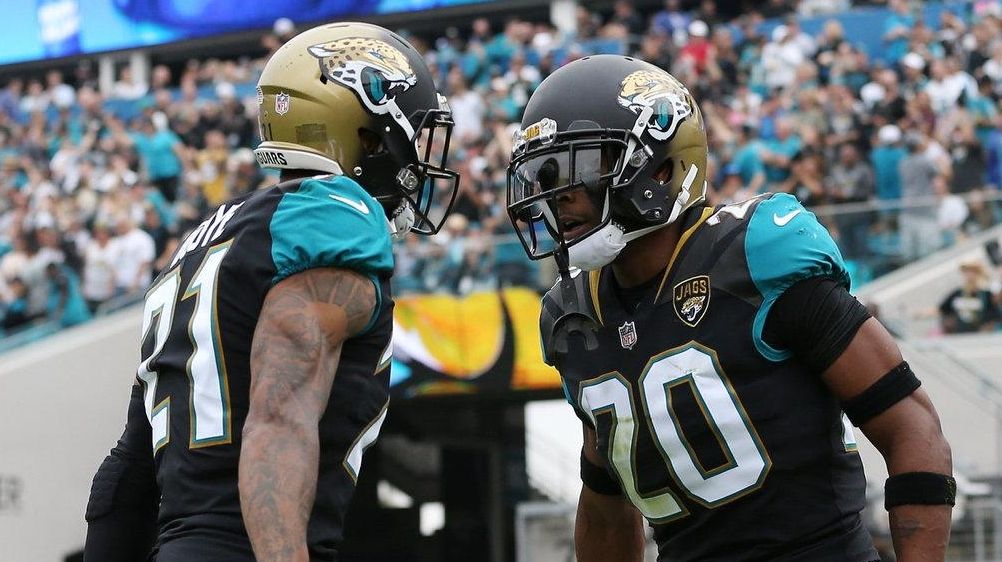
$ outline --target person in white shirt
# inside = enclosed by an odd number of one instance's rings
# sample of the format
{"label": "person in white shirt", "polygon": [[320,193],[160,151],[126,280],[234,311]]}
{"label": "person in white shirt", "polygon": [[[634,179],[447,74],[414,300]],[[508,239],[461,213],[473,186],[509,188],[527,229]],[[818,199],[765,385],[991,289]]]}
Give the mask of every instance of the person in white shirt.
{"label": "person in white shirt", "polygon": [[947,245],[954,243],[961,231],[961,227],[969,215],[969,209],[964,199],[958,195],[952,194],[946,176],[940,174],[933,178],[933,189],[938,200],[937,209],[937,222],[942,234],[944,241]]}
{"label": "person in white shirt", "polygon": [[465,142],[479,138],[483,133],[483,123],[486,107],[482,96],[469,88],[458,67],[450,71],[447,79],[451,93],[449,100],[455,124],[453,131],[453,138]]}
{"label": "person in white shirt", "polygon": [[114,83],[112,88],[111,97],[116,99],[135,100],[145,96],[149,88],[147,84],[140,79],[134,78],[130,67],[126,66],[121,69],[119,76],[119,80]]}
{"label": "person in white shirt", "polygon": [[144,290],[151,283],[152,273],[152,264],[155,257],[155,245],[151,236],[137,227],[134,221],[127,216],[121,216],[116,222],[116,230],[118,234],[115,240],[115,245],[117,249],[115,263],[116,269],[115,274],[116,292],[120,294],[129,294]]}
{"label": "person in white shirt", "polygon": [[795,83],[797,67],[807,59],[801,47],[791,39],[789,31],[785,25],[779,25],[772,31],[772,41],[766,44],[762,52],[762,63],[766,73],[766,82],[770,89],[787,88]]}
{"label": "person in white shirt", "polygon": [[99,305],[114,296],[116,288],[116,262],[118,247],[105,224],[96,224],[93,229],[93,236],[87,244],[83,253],[83,266],[81,291],[91,311],[94,312]]}
{"label": "person in white shirt", "polygon": [[934,61],[930,67],[931,79],[925,86],[925,90],[930,97],[933,111],[940,116],[956,106],[962,94],[966,93],[969,98],[977,93],[977,85],[971,76],[959,68],[957,61],[951,57],[947,59]]}

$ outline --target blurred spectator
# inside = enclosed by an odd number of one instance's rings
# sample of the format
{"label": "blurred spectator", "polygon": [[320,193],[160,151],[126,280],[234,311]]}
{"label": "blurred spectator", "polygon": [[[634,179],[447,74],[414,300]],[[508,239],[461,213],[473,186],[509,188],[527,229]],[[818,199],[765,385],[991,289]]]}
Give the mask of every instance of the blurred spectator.
{"label": "blurred spectator", "polygon": [[801,52],[805,60],[811,57],[817,52],[817,46],[815,40],[801,29],[798,18],[792,14],[784,19],[785,32],[788,37],[790,42],[796,46]]}
{"label": "blurred spectator", "polygon": [[116,251],[115,262],[116,270],[115,274],[116,294],[134,294],[146,288],[151,281],[153,261],[156,257],[154,241],[150,235],[137,227],[133,219],[127,216],[119,216],[116,222],[117,235],[115,242]]}
{"label": "blurred spectator", "polygon": [[943,60],[936,60],[932,62],[930,72],[930,80],[925,86],[924,91],[929,94],[932,109],[938,116],[957,106],[963,94],[968,98],[977,93],[977,87],[972,77],[959,68],[959,64],[954,56]]}
{"label": "blurred spectator", "polygon": [[[862,159],[856,146],[850,143],[845,143],[838,148],[839,157],[837,163],[831,169],[826,181],[826,187],[830,203],[861,203],[873,198],[875,191],[875,182],[872,168]],[[870,211],[857,211],[836,216],[840,247],[847,257],[858,260],[866,256],[868,231],[872,220]]]}
{"label": "blurred spectator", "polygon": [[970,121],[966,121],[955,129],[950,136],[949,152],[952,175],[951,190],[955,193],[965,193],[981,187],[985,182],[987,167],[984,149],[975,135],[973,125]]}
{"label": "blurred spectator", "polygon": [[794,41],[786,25],[780,25],[773,29],[771,41],[766,44],[762,52],[762,64],[766,73],[766,85],[772,90],[788,88],[794,84],[796,68],[805,60],[805,55],[801,47]]}
{"label": "blurred spectator", "polygon": [[902,93],[907,98],[911,98],[918,92],[924,90],[928,81],[924,73],[926,62],[921,55],[914,52],[909,52],[900,61],[903,76],[902,85]]}
{"label": "blurred spectator", "polygon": [[700,0],[698,8],[693,15],[695,19],[702,20],[710,26],[714,26],[722,21],[718,13],[716,1],[714,0]]}
{"label": "blurred spectator", "polygon": [[998,326],[1000,318],[999,311],[990,291],[984,286],[987,281],[986,269],[980,261],[970,261],[962,264],[960,269],[963,277],[962,286],[949,294],[942,302],[939,308],[942,330],[948,334],[994,331]]}
{"label": "blurred spectator", "polygon": [[46,75],[46,79],[47,89],[46,94],[48,98],[54,106],[60,109],[68,109],[73,105],[76,99],[76,91],[69,85],[64,82],[63,74],[57,70],[51,70]]}
{"label": "blurred spectator", "polygon": [[706,73],[708,64],[715,63],[716,54],[715,48],[707,39],[709,31],[707,24],[700,20],[693,20],[688,27],[689,40],[679,52],[679,63],[691,69],[694,75],[691,81],[696,82],[698,78]]}
{"label": "blurred spectator", "polygon": [[992,84],[989,78],[983,76],[977,80],[978,86],[977,95],[967,100],[967,107],[974,125],[978,144],[983,148],[989,146],[991,134],[996,130],[996,122],[999,112],[996,102],[995,95],[992,90]]}
{"label": "blurred spectator", "polygon": [[483,121],[486,109],[482,96],[469,88],[464,77],[458,68],[453,68],[448,74],[449,100],[453,113],[455,124],[452,136],[461,143],[470,142],[481,137],[483,133]]}
{"label": "blurred spectator", "polygon": [[25,283],[19,278],[13,278],[9,284],[10,292],[9,296],[0,303],[0,328],[7,331],[14,330],[23,326],[30,322],[31,318],[28,313],[28,288]]}
{"label": "blurred spectator", "polygon": [[678,43],[683,43],[680,34],[684,34],[692,18],[686,12],[682,11],[680,0],[665,0],[663,9],[657,12],[653,17],[651,21],[651,30],[656,34],[663,35],[670,38],[679,37]]}
{"label": "blurred spectator", "polygon": [[948,181],[943,175],[937,175],[933,180],[933,188],[937,201],[937,223],[941,233],[941,237],[944,245],[952,244],[962,232],[961,228],[969,216],[969,210],[966,202],[959,196],[951,193]]}
{"label": "blurred spectator", "polygon": [[756,191],[748,188],[743,180],[740,169],[736,164],[730,164],[722,170],[722,178],[720,186],[714,191],[712,205],[727,205],[741,202],[757,195]]}
{"label": "blurred spectator", "polygon": [[616,0],[613,6],[613,14],[609,23],[613,25],[621,26],[629,36],[638,36],[642,34],[647,26],[645,21],[636,12],[632,0]]}
{"label": "blurred spectator", "polygon": [[1002,188],[1002,112],[996,116],[994,121],[995,125],[994,129],[989,133],[985,141],[986,159],[986,169],[987,182],[997,190]]}
{"label": "blurred spectator", "polygon": [[982,232],[1000,223],[998,200],[988,198],[998,194],[996,190],[973,190],[968,195],[966,203],[969,211],[967,218],[962,227],[963,232],[968,235],[973,235]]}
{"label": "blurred spectator", "polygon": [[227,163],[230,155],[230,151],[225,137],[221,131],[213,129],[205,132],[205,148],[197,152],[195,158],[196,176],[207,204],[211,207],[215,207],[231,197],[229,192]]}
{"label": "blurred spectator", "polygon": [[797,152],[790,160],[790,175],[778,185],[776,191],[794,194],[804,205],[811,206],[826,203],[827,199],[824,182],[825,173],[823,156],[819,153],[808,149]]}
{"label": "blurred spectator", "polygon": [[761,141],[753,137],[754,129],[748,124],[736,128],[738,133],[736,138],[735,151],[731,159],[732,165],[740,176],[743,188],[753,195],[759,193],[765,185],[765,167],[760,154],[762,147]]}
{"label": "blurred spectator", "polygon": [[114,83],[111,93],[111,97],[116,99],[131,100],[136,100],[146,95],[149,88],[147,84],[143,82],[138,78],[133,76],[132,68],[129,66],[124,66],[119,73],[119,79]]}
{"label": "blurred spectator", "polygon": [[116,291],[115,262],[118,250],[112,239],[107,226],[103,224],[96,224],[93,229],[93,236],[84,251],[84,263],[82,273],[83,280],[81,292],[91,312],[95,312],[99,305],[113,297]]}
{"label": "blurred spectator", "polygon": [[84,299],[80,292],[78,279],[75,273],[67,266],[51,261],[46,267],[46,277],[48,281],[49,291],[46,310],[48,319],[57,323],[64,328],[84,322],[90,318],[90,312]]}
{"label": "blurred spectator", "polygon": [[931,253],[939,248],[941,239],[936,219],[936,212],[931,200],[934,194],[933,180],[941,171],[924,152],[924,139],[922,134],[912,130],[906,136],[905,143],[909,154],[899,162],[899,174],[901,178],[902,202],[905,206],[899,215],[902,256],[910,262]]}
{"label": "blurred spectator", "polygon": [[759,156],[765,167],[765,176],[770,185],[776,185],[786,180],[790,175],[792,159],[800,150],[802,145],[800,137],[794,131],[794,123],[790,118],[785,116],[775,120],[775,138],[766,142],[764,146],[759,149]]}
{"label": "blurred spectator", "polygon": [[888,0],[888,6],[892,12],[885,18],[883,40],[885,44],[885,56],[888,61],[897,61],[907,52],[908,44],[908,37],[911,29],[915,24],[915,17],[911,14],[908,0]]}
{"label": "blurred spectator", "polygon": [[179,137],[172,131],[163,127],[157,128],[151,118],[142,118],[139,132],[126,135],[121,137],[122,142],[132,145],[139,155],[147,177],[160,191],[169,202],[174,202],[177,198],[177,193],[183,168],[182,160],[185,156],[184,147]]}
{"label": "blurred spectator", "polygon": [[[29,259],[27,236],[22,233],[17,233],[12,238],[12,248],[0,257],[0,288],[8,286],[16,280],[20,280]],[[9,297],[9,294],[0,294],[0,297]]]}

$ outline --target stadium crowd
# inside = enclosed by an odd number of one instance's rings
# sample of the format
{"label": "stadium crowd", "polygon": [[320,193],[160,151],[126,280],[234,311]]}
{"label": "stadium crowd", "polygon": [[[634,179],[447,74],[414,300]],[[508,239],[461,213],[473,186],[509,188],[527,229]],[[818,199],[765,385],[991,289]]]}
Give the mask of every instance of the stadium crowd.
{"label": "stadium crowd", "polygon": [[[618,0],[610,14],[577,7],[575,32],[561,32],[549,23],[511,19],[498,31],[485,19],[476,19],[469,29],[447,28],[441,37],[409,37],[425,54],[455,114],[451,162],[463,177],[454,212],[440,235],[428,241],[412,236],[397,248],[397,292],[446,291],[461,294],[502,284],[539,285],[536,264],[527,261],[504,212],[505,171],[514,130],[531,92],[552,69],[590,53],[611,52],[635,56],[669,70],[689,87],[701,105],[710,143],[710,203],[733,203],[765,191],[792,192],[824,218],[858,275],[866,276],[915,259],[999,222],[998,188],[1002,183],[1002,12],[998,0],[965,2],[944,10],[935,22],[924,22],[918,2],[887,0],[880,57],[868,55],[834,17],[813,37],[801,29],[802,17],[850,9],[848,0],[772,0],[732,21],[722,21],[712,0],[685,11],[676,0],[641,15],[629,0]],[[53,69],[42,78],[10,79],[0,91],[0,320],[3,329],[12,330],[41,318],[64,326],[82,322],[96,312],[140,295],[186,230],[211,208],[228,198],[277,181],[277,176],[258,169],[251,150],[257,141],[254,83],[267,55],[259,58],[190,60],[182,67],[154,66],[148,80],[123,67],[112,89],[100,93],[92,67],[82,62],[70,77]],[[281,19],[261,43],[270,54],[296,32],[290,21]]]}

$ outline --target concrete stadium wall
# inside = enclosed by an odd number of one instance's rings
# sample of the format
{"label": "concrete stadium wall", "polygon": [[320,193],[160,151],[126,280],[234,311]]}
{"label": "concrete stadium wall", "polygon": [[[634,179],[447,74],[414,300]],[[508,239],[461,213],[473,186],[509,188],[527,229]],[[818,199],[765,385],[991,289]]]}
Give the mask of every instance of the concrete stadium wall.
{"label": "concrete stadium wall", "polygon": [[93,474],[122,431],[131,387],[137,363],[141,307],[136,307],[64,332],[29,346],[0,355],[0,536],[0,561],[56,562],[83,547],[86,530],[84,512]]}

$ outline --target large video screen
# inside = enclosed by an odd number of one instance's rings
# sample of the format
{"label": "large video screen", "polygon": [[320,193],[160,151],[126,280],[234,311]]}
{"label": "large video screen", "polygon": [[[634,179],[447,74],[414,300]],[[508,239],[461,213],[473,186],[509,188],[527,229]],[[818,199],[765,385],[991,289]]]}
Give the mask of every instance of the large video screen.
{"label": "large video screen", "polygon": [[0,65],[5,64],[156,45],[238,31],[269,28],[277,18],[288,17],[298,24],[356,16],[399,13],[486,2],[491,0],[289,0],[273,1],[223,0],[16,0],[5,3],[2,25],[3,39],[0,43]]}

